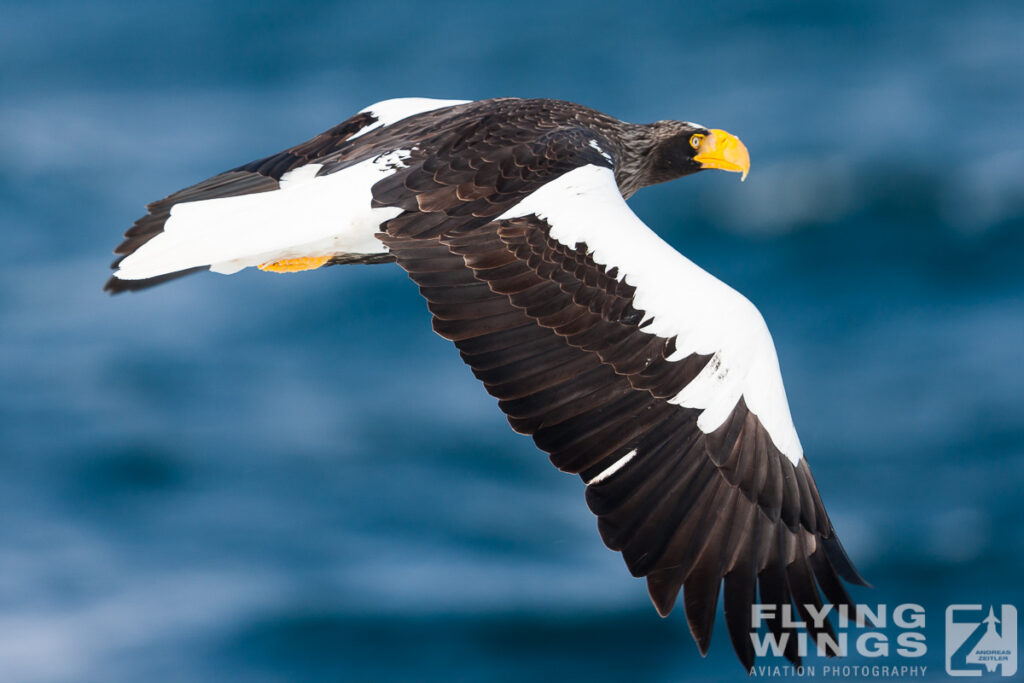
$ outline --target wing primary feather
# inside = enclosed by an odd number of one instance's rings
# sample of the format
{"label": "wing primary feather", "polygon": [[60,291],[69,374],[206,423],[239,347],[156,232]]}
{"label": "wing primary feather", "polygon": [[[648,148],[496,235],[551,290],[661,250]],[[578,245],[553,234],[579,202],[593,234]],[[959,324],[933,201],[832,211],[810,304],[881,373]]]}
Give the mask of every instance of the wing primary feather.
{"label": "wing primary feather", "polygon": [[690,629],[702,655],[706,655],[710,644],[723,576],[724,555],[729,545],[729,539],[734,530],[730,524],[736,514],[736,506],[745,503],[734,488],[726,487],[719,499],[714,500],[714,507],[718,517],[713,522],[703,543],[703,548],[693,566],[686,576],[683,590],[685,610]]}
{"label": "wing primary feather", "polygon": [[758,574],[759,603],[774,607],[773,613],[766,620],[769,631],[782,647],[784,656],[796,667],[800,667],[801,661],[798,648],[797,633],[793,627],[784,626],[782,617],[783,609],[792,610],[792,598],[785,569],[785,555],[784,526],[774,522],[773,542],[770,547],[766,565]]}
{"label": "wing primary feather", "polygon": [[[813,606],[818,614],[822,613],[823,604],[817,589],[814,577],[806,556],[806,549],[804,545],[802,534],[796,534],[795,539],[797,552],[795,558],[787,567],[788,582],[799,614],[806,625],[806,629],[813,642],[823,644],[828,641],[822,640],[822,636],[828,636],[835,643],[835,633],[831,624],[827,618],[816,623],[809,608]],[[825,649],[829,656],[834,656],[835,652]]]}
{"label": "wing primary feather", "polygon": [[756,598],[756,548],[763,516],[756,512],[748,518],[748,528],[743,530],[745,540],[742,544],[731,569],[725,574],[723,583],[724,595],[723,600],[725,620],[730,639],[737,656],[748,673],[752,670],[755,658],[755,653],[751,639],[752,629],[752,607]]}

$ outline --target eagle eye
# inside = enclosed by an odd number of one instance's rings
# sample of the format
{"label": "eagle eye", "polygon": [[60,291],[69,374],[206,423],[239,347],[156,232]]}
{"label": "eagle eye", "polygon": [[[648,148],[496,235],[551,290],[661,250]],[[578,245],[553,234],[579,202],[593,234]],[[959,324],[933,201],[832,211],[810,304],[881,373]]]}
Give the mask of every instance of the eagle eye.
{"label": "eagle eye", "polygon": [[693,134],[690,139],[690,145],[695,149],[699,149],[700,145],[704,138],[704,135],[698,134]]}

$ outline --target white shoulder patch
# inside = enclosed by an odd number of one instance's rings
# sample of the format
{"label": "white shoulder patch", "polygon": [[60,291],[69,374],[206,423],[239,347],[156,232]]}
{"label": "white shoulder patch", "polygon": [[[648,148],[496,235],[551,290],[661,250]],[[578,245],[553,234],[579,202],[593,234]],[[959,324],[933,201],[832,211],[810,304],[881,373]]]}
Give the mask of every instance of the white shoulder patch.
{"label": "white shoulder patch", "polygon": [[597,151],[606,159],[610,162],[614,162],[611,156],[601,148],[597,141],[592,138],[589,142],[589,146]]}
{"label": "white shoulder patch", "polygon": [[643,223],[623,200],[611,169],[590,165],[575,169],[541,187],[499,218],[507,219],[536,213],[551,225],[551,236],[568,247],[584,242],[597,263],[609,268],[618,267],[619,278],[635,288],[634,308],[644,312],[649,323],[643,331],[667,338],[676,337],[677,352],[668,360],[679,360],[693,353],[714,356],[703,371],[669,402],[702,411],[697,424],[707,434],[721,426],[742,397],[767,431],[776,447],[795,465],[802,458],[802,447],[793,425],[772,338],[760,313],[746,298],[680,254]]}
{"label": "white shoulder patch", "polygon": [[320,169],[323,168],[323,164],[315,163],[311,163],[304,166],[298,167],[284,173],[279,180],[279,185],[280,189],[290,189],[315,179]]}
{"label": "white shoulder patch", "polygon": [[376,129],[387,126],[419,113],[456,105],[468,103],[470,100],[449,100],[409,97],[411,98],[395,98],[379,102],[363,109],[358,113],[370,113],[377,119],[374,123],[360,130],[349,139],[354,139]]}

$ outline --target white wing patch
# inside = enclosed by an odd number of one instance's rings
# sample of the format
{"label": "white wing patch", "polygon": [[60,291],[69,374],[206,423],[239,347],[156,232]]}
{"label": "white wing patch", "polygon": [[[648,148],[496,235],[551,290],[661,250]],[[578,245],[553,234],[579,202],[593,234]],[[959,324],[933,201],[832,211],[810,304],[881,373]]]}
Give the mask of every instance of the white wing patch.
{"label": "white wing patch", "polygon": [[401,166],[409,151],[397,150],[365,161],[332,174],[317,176],[321,164],[312,164],[294,169],[282,176],[279,190],[231,197],[180,203],[173,206],[163,231],[123,260],[114,275],[125,280],[144,279],[199,266],[209,266],[212,271],[227,274],[252,266],[283,259],[340,253],[377,254],[386,252],[386,248],[375,236],[381,223],[402,213],[397,207],[371,208],[371,187]]}
{"label": "white wing patch", "polygon": [[804,453],[792,422],[773,341],[762,316],[746,298],[681,255],[644,224],[623,200],[611,169],[590,165],[575,169],[540,188],[499,218],[506,219],[533,214],[543,218],[551,225],[550,236],[569,247],[585,242],[595,262],[608,268],[618,267],[619,278],[635,288],[634,308],[646,312],[644,332],[667,338],[676,337],[676,353],[668,360],[680,360],[693,353],[714,356],[702,372],[669,402],[702,411],[696,424],[707,434],[722,426],[742,395],[749,410],[759,418],[777,448],[796,465]]}
{"label": "white wing patch", "polygon": [[376,129],[387,126],[419,113],[456,105],[468,103],[470,100],[449,100],[409,97],[411,98],[395,98],[376,103],[360,111],[359,113],[370,113],[377,119],[374,123],[360,130],[348,139],[354,139]]}
{"label": "white wing patch", "polygon": [[614,162],[613,161],[612,157],[600,147],[597,141],[592,138],[589,142],[589,146],[597,151],[606,159],[610,162]]}
{"label": "white wing patch", "polygon": [[290,189],[304,183],[309,182],[315,179],[320,169],[323,168],[323,164],[316,163],[312,163],[304,166],[298,167],[284,173],[279,180],[279,186],[281,190]]}
{"label": "white wing patch", "polygon": [[627,453],[586,483],[587,486],[599,483],[605,480],[617,472],[636,456],[638,450],[634,449]]}

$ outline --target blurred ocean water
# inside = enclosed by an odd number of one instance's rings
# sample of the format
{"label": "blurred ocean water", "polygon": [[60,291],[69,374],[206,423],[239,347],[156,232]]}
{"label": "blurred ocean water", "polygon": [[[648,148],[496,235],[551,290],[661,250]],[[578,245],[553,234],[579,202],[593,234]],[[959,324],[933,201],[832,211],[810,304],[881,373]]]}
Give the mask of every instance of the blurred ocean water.
{"label": "blurred ocean water", "polygon": [[661,621],[617,555],[603,548],[578,479],[557,473],[528,439],[516,435],[447,342],[434,335],[417,290],[395,266],[332,268],[297,276],[203,274],[138,295],[109,298],[100,291],[114,244],[147,203],[188,184],[311,137],[372,102],[396,96],[467,98],[515,95],[572,99],[633,122],[680,117],[736,132],[752,152],[749,180],[709,173],[643,191],[631,201],[638,214],[681,251],[755,301],[773,330],[797,427],[829,510],[851,556],[875,588],[853,594],[865,603],[921,603],[928,619],[927,678],[943,679],[943,612],[948,603],[1024,603],[1021,491],[1024,486],[1024,278],[1024,5],[992,2],[480,3],[274,3],[0,2],[0,230],[5,244],[0,295],[0,680],[547,680],[726,680],[742,675],[720,622],[707,659],[698,655],[681,612]]}

